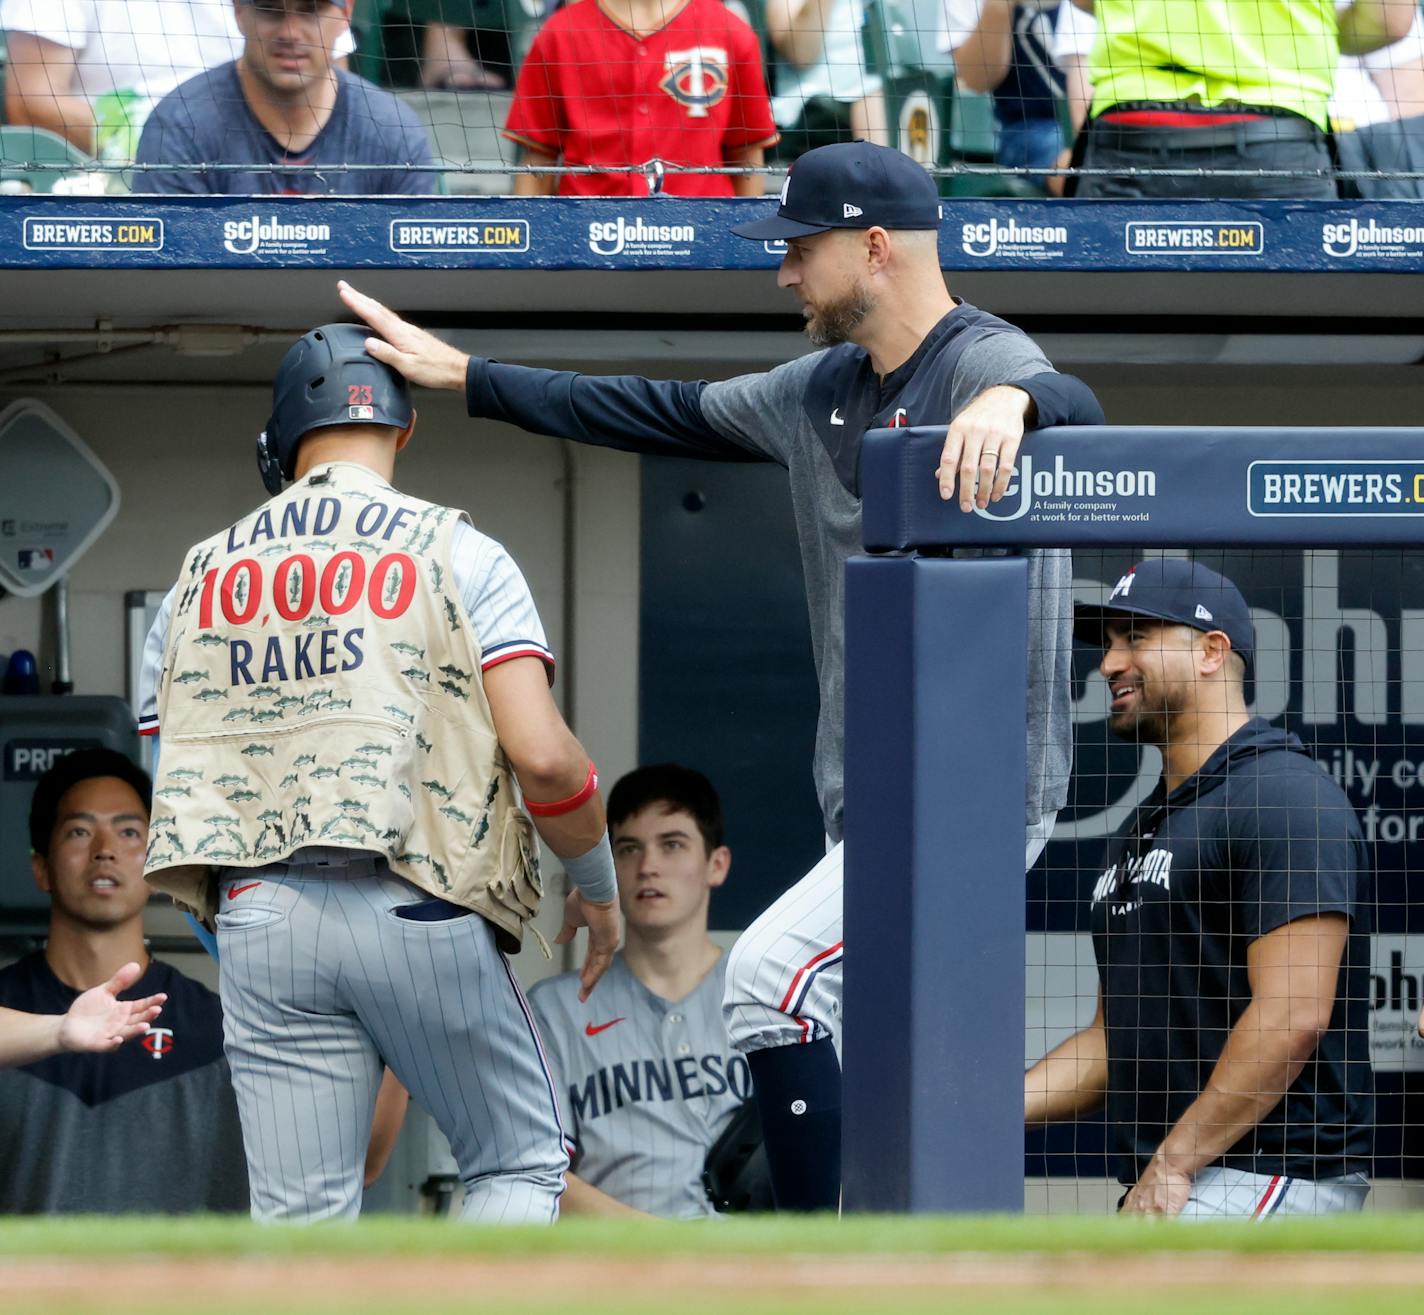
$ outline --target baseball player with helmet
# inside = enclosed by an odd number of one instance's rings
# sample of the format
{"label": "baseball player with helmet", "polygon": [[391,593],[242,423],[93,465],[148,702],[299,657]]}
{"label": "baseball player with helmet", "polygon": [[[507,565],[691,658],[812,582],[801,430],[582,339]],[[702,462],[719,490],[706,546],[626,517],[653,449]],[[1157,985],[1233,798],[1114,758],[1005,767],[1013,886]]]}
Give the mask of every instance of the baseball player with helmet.
{"label": "baseball player with helmet", "polygon": [[[814,771],[829,844],[825,858],[753,923],[731,953],[725,1003],[729,1034],[750,1061],[777,1202],[784,1209],[835,1209],[840,1183],[840,1073],[834,1043],[841,997],[844,689],[844,564],[862,546],[858,464],[862,435],[871,428],[950,423],[939,468],[925,474],[966,513],[1000,498],[1008,487],[1026,427],[1102,421],[1094,394],[1078,380],[1057,373],[1036,345],[1017,328],[949,295],[938,260],[939,198],[928,174],[900,151],[858,142],[816,148],[795,161],[775,216],[737,227],[740,237],[787,244],[778,282],[798,296],[815,352],[766,372],[710,384],[656,381],[630,376],[600,378],[513,366],[466,356],[343,284],[342,297],[380,336],[368,348],[418,384],[464,390],[470,414],[509,421],[531,430],[631,451],[727,460],[772,460],[787,468],[802,555],[821,698]],[[1069,708],[1071,563],[1065,551],[1029,552],[1030,582],[1026,863],[1039,853],[1066,792],[1071,756]]]}
{"label": "baseball player with helmet", "polygon": [[625,941],[594,997],[584,1002],[576,973],[539,981],[529,993],[558,1086],[575,1162],[566,1203],[567,1210],[618,1214],[623,1206],[666,1217],[697,1217],[714,1212],[702,1180],[708,1151],[752,1092],[747,1059],[730,1048],[721,1009],[727,958],[707,934],[710,893],[726,881],[732,857],[722,838],[721,802],[705,775],[674,763],[638,768],[620,779],[609,794],[608,820],[625,926]]}
{"label": "baseball player with helmet", "polygon": [[591,935],[579,989],[588,993],[617,948],[616,883],[594,768],[549,696],[552,662],[529,590],[510,557],[456,511],[402,494],[389,481],[416,422],[404,379],[366,354],[358,325],[315,328],[287,351],[274,384],[272,415],[257,451],[270,501],[192,549],[148,637],[140,729],[164,732],[145,876],[217,931],[227,1050],[241,1114],[255,1217],[310,1220],[358,1213],[364,1157],[383,1060],[447,1135],[465,1188],[463,1218],[489,1222],[549,1222],[557,1217],[567,1158],[553,1090],[529,1009],[508,963],[541,896],[534,826],[573,880],[561,941],[586,924]]}

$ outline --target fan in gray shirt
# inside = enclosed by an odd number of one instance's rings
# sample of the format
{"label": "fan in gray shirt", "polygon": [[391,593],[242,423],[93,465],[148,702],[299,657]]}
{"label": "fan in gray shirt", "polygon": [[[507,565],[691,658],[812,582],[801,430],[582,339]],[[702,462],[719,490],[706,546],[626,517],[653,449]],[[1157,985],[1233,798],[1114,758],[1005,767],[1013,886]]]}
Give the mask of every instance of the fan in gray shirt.
{"label": "fan in gray shirt", "polygon": [[[331,69],[336,95],[326,118],[279,141],[247,96],[236,61],[200,74],[181,84],[156,104],[146,123],[136,153],[137,164],[158,167],[133,171],[133,191],[140,193],[215,195],[282,194],[354,195],[427,194],[437,191],[439,174],[403,167],[434,163],[426,129],[408,107],[387,92],[346,71]],[[252,166],[223,170],[206,167],[215,164]]]}

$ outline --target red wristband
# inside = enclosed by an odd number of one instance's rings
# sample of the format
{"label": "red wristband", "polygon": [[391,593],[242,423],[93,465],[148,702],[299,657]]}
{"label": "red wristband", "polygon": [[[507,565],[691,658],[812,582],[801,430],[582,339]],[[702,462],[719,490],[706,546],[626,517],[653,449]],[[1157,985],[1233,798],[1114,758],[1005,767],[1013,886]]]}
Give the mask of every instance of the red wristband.
{"label": "red wristband", "polygon": [[587,778],[584,784],[576,793],[558,801],[536,802],[526,798],[524,802],[526,810],[532,815],[543,817],[556,816],[568,813],[580,807],[590,799],[597,791],[598,781],[596,765],[590,760]]}

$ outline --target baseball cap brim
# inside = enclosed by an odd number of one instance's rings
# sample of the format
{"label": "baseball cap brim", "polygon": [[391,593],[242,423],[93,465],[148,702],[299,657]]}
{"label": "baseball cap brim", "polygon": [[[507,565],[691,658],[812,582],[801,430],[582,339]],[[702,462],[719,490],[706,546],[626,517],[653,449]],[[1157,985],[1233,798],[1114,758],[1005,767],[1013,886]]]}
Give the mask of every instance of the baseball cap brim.
{"label": "baseball cap brim", "polygon": [[[1164,622],[1171,625],[1186,624],[1179,617],[1144,607],[1074,604],[1072,633],[1075,639],[1089,646],[1106,650],[1108,644],[1105,627],[1109,621],[1136,616]],[[1254,669],[1254,649],[1241,649],[1233,640],[1232,649],[1243,661],[1248,672]]]}
{"label": "baseball cap brim", "polygon": [[784,240],[813,235],[828,231],[831,226],[804,223],[779,215],[735,226],[731,230],[734,235],[751,240],[762,241]]}
{"label": "baseball cap brim", "polygon": [[1140,616],[1177,625],[1176,619],[1146,608],[1081,604],[1075,604],[1073,615],[1073,637],[1081,642],[1096,647],[1107,648],[1106,626],[1108,621],[1133,616]]}

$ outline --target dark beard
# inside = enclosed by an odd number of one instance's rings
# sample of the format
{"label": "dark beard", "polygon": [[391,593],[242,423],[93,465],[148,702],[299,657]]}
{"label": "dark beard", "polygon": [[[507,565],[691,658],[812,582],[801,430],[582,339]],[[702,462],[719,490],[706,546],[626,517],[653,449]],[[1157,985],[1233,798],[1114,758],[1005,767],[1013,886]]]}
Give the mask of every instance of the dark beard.
{"label": "dark beard", "polygon": [[1191,705],[1190,692],[1178,683],[1158,684],[1151,703],[1140,703],[1138,711],[1115,716],[1110,713],[1108,717],[1108,728],[1117,736],[1125,741],[1165,748],[1171,742],[1173,725],[1178,714]]}
{"label": "dark beard", "polygon": [[873,304],[867,293],[857,288],[840,301],[819,308],[808,318],[805,329],[810,342],[817,348],[834,346],[851,340],[851,335],[863,322],[873,308]]}
{"label": "dark beard", "polygon": [[1119,738],[1128,742],[1162,747],[1168,742],[1172,714],[1171,710],[1158,707],[1140,712],[1108,717],[1109,729]]}

